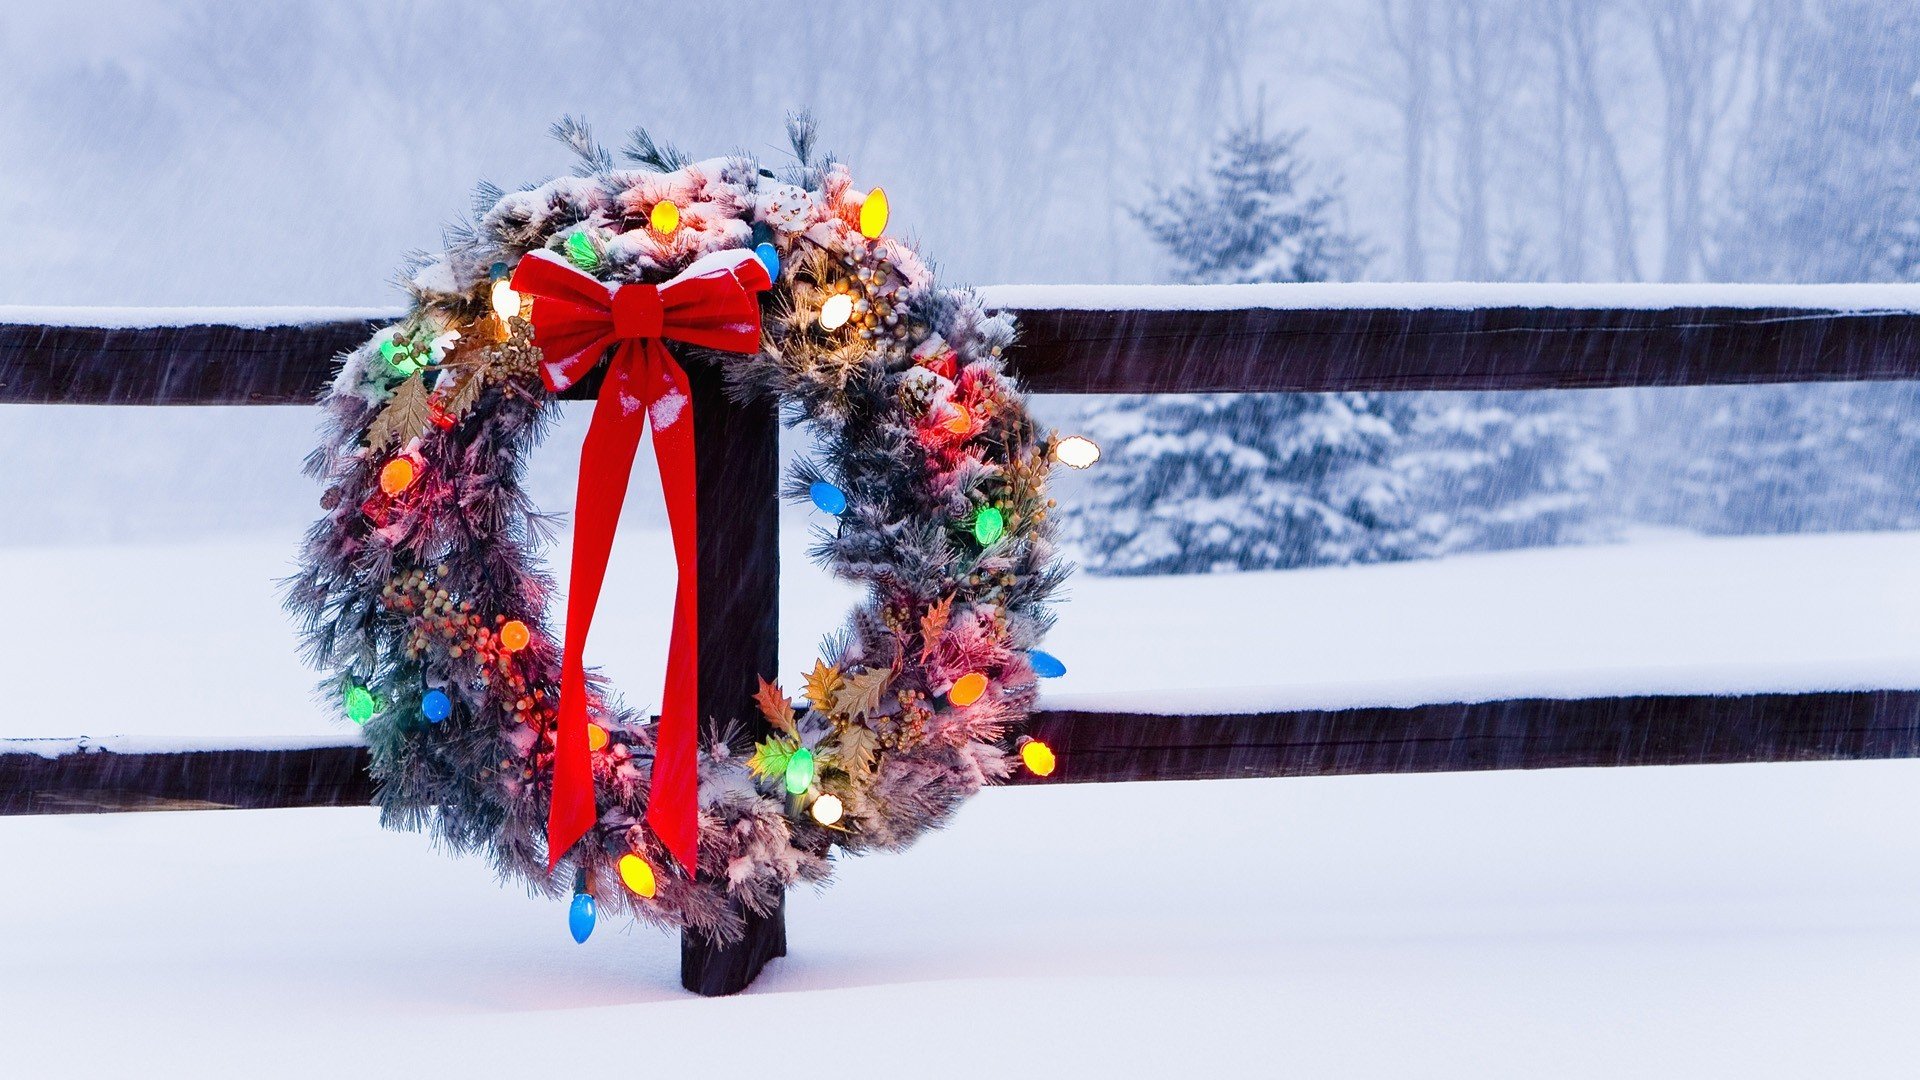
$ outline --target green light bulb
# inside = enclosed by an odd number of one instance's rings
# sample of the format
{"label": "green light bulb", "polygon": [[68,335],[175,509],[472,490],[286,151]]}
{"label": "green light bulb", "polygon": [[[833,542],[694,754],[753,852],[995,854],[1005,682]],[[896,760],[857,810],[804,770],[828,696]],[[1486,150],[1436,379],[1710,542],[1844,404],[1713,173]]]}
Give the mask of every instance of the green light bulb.
{"label": "green light bulb", "polygon": [[976,540],[983,546],[989,546],[1001,538],[1005,531],[1004,515],[997,507],[989,506],[981,508],[974,516],[973,529]]}
{"label": "green light bulb", "polygon": [[800,748],[795,750],[788,760],[785,773],[785,787],[790,794],[797,795],[804,793],[811,787],[815,774],[815,766],[813,754],[807,748]]}
{"label": "green light bulb", "polygon": [[356,723],[364,724],[374,715],[376,708],[374,698],[365,687],[355,685],[349,688],[345,695],[345,707],[348,717]]}
{"label": "green light bulb", "polygon": [[591,271],[599,264],[599,257],[589,236],[583,230],[570,235],[564,243],[565,254],[573,264],[583,270]]}

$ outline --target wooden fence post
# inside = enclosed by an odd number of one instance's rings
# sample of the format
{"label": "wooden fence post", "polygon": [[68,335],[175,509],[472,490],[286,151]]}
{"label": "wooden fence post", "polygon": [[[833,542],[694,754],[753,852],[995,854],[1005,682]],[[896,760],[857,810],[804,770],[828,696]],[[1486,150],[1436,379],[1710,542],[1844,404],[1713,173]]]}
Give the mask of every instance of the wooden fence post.
{"label": "wooden fence post", "polygon": [[[744,406],[727,400],[718,364],[696,361],[686,365],[692,386],[698,480],[699,698],[704,720],[738,729],[758,741],[769,729],[752,704],[757,677],[776,677],[778,661],[778,423],[774,402],[764,397]],[[709,996],[735,993],[747,987],[769,960],[785,954],[784,906],[764,918],[745,911],[748,932],[740,942],[723,946],[692,930],[682,934],[682,983],[686,989]]]}

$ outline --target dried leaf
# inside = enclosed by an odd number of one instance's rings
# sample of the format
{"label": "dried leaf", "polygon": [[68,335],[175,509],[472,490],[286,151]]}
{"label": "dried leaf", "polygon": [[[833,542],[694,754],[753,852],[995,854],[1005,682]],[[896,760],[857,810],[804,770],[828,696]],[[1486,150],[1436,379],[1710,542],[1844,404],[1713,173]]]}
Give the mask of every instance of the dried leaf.
{"label": "dried leaf", "polygon": [[368,429],[367,442],[371,449],[378,451],[392,445],[401,444],[427,429],[431,416],[430,398],[421,374],[416,372],[398,386],[385,406]]}
{"label": "dried leaf", "polygon": [[789,760],[798,747],[798,743],[775,735],[757,744],[755,751],[748,762],[749,770],[764,780],[784,778]]}
{"label": "dried leaf", "polygon": [[817,659],[815,667],[806,677],[805,693],[812,707],[824,714],[832,711],[834,699],[843,682],[838,666],[829,666]]}
{"label": "dried leaf", "polygon": [[763,717],[774,727],[790,734],[794,732],[792,706],[786,694],[778,684],[761,678],[755,700]]}
{"label": "dried leaf", "polygon": [[848,677],[835,695],[833,712],[852,718],[864,717],[872,714],[879,706],[886,687],[894,673],[885,667],[871,669]]}
{"label": "dried leaf", "polygon": [[442,408],[445,415],[454,420],[460,420],[474,407],[485,384],[485,369],[474,368],[461,372],[452,390],[447,396]]}
{"label": "dried leaf", "polygon": [[879,740],[877,734],[865,726],[857,723],[851,723],[844,726],[834,737],[834,746],[831,756],[837,766],[852,775],[862,775],[869,772],[879,748]]}
{"label": "dried leaf", "polygon": [[947,627],[951,618],[952,597],[948,596],[931,606],[921,618],[921,631],[923,642],[921,657],[923,661],[931,654]]}

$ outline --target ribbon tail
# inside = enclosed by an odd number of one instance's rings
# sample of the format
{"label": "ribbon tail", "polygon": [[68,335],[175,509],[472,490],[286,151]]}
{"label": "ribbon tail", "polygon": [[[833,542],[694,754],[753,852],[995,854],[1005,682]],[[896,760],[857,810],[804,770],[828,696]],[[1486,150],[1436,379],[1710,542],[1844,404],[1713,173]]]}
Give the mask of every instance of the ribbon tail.
{"label": "ribbon tail", "polygon": [[665,685],[646,817],[651,829],[690,877],[697,873],[698,821],[698,647],[697,482],[691,389],[687,374],[658,340],[648,342],[646,382],[655,448],[675,550],[677,587]]}
{"label": "ribbon tail", "polygon": [[633,369],[639,359],[628,346],[615,350],[583,445],[575,509],[572,553],[547,839],[549,872],[593,826],[598,816],[587,730],[589,703],[583,656],[587,635],[601,591],[635,455],[645,429],[646,415]]}

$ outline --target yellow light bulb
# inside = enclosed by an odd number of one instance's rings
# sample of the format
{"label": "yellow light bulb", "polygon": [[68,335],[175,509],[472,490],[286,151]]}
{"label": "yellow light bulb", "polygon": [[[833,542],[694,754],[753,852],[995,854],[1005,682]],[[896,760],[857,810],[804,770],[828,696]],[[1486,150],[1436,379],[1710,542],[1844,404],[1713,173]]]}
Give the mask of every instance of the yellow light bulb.
{"label": "yellow light bulb", "polygon": [[629,853],[622,856],[618,861],[617,868],[622,881],[629,890],[644,898],[652,898],[656,895],[657,883],[653,869],[645,859],[636,854]]}
{"label": "yellow light bulb", "polygon": [[839,798],[831,794],[823,794],[812,803],[811,813],[815,820],[822,825],[831,826],[840,821],[844,812],[844,806]]}
{"label": "yellow light bulb", "polygon": [[868,239],[878,238],[885,230],[890,214],[890,208],[887,196],[883,188],[877,187],[869,192],[861,207],[859,218],[860,232]]}
{"label": "yellow light bulb", "polygon": [[503,321],[511,319],[519,315],[522,307],[522,298],[510,285],[508,279],[502,278],[493,283],[491,293],[491,304],[497,316]]}
{"label": "yellow light bulb", "polygon": [[819,317],[819,324],[823,330],[832,331],[846,324],[852,315],[853,303],[851,296],[840,292],[828,298],[821,306]]}
{"label": "yellow light bulb", "polygon": [[662,200],[653,207],[650,216],[650,224],[654,230],[664,236],[672,234],[680,225],[680,212],[676,204],[669,200]]}
{"label": "yellow light bulb", "polygon": [[1023,763],[1034,775],[1044,777],[1049,775],[1055,770],[1056,758],[1052,750],[1045,744],[1035,739],[1024,739],[1019,751]]}
{"label": "yellow light bulb", "polygon": [[1053,458],[1062,464],[1078,469],[1086,469],[1099,460],[1101,453],[1098,445],[1091,440],[1079,435],[1074,435],[1060,440],[1054,445]]}
{"label": "yellow light bulb", "polygon": [[605,729],[595,724],[589,724],[587,733],[590,752],[597,752],[608,746],[609,736]]}

